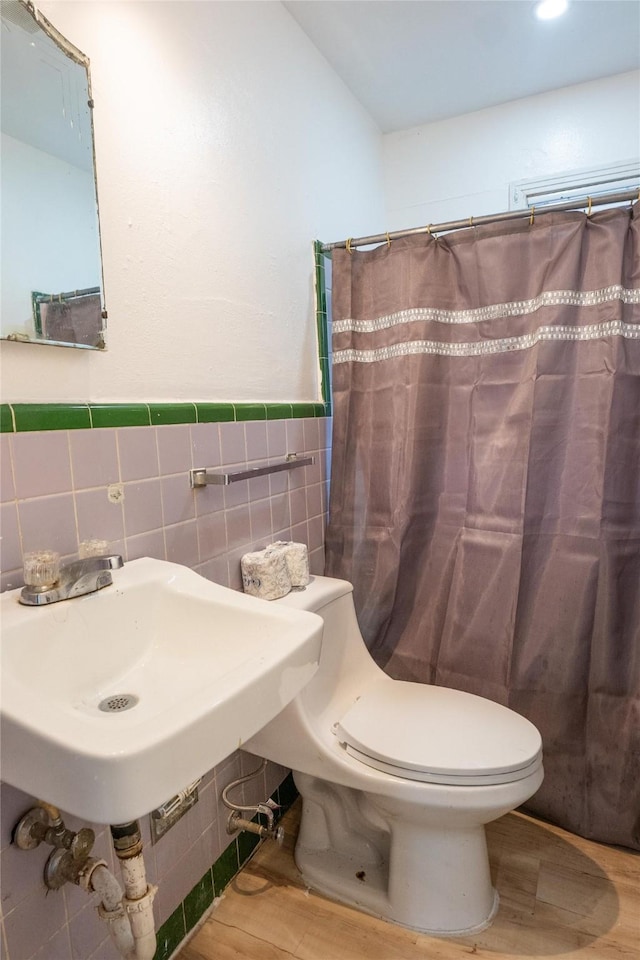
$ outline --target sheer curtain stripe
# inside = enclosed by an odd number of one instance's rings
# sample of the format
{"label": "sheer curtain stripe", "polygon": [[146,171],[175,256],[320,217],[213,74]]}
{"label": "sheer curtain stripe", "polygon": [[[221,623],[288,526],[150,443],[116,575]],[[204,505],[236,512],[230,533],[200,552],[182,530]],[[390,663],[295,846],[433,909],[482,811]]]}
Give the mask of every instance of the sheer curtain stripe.
{"label": "sheer curtain stripe", "polygon": [[373,319],[360,320],[349,318],[342,320],[334,320],[333,332],[337,334],[346,332],[371,333],[407,323],[426,322],[434,322],[448,324],[469,324],[531,314],[544,307],[563,305],[579,307],[599,306],[609,302],[619,301],[625,304],[640,304],[640,289],[627,289],[618,284],[597,290],[585,291],[559,290],[542,292],[539,296],[526,300],[507,303],[498,303],[473,309],[459,310],[448,310],[431,307],[414,308],[398,311],[392,314]]}
{"label": "sheer curtain stripe", "polygon": [[530,348],[543,341],[587,341],[613,336],[620,336],[630,339],[640,339],[640,324],[631,324],[620,321],[611,321],[582,327],[554,326],[541,327],[534,333],[519,337],[502,338],[496,340],[461,343],[450,343],[435,341],[411,341],[382,348],[367,350],[346,349],[334,352],[333,361],[335,365],[348,362],[367,363],[381,362],[399,357],[420,354],[429,354],[452,357],[482,356]]}

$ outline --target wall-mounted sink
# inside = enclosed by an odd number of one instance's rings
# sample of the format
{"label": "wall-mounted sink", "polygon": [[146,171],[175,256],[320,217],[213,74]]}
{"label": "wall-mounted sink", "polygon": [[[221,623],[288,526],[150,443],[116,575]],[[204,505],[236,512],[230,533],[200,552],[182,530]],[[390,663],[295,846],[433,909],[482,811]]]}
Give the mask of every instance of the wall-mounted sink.
{"label": "wall-mounted sink", "polygon": [[1,659],[2,779],[20,789],[80,817],[99,823],[123,823],[149,812],[225,758],[275,716],[314,675],[319,656],[323,622],[316,615],[249,597],[208,581],[186,567],[143,557],[113,572],[113,585],[88,596],[40,607],[26,607],[18,603],[19,590],[0,596],[2,627]]}

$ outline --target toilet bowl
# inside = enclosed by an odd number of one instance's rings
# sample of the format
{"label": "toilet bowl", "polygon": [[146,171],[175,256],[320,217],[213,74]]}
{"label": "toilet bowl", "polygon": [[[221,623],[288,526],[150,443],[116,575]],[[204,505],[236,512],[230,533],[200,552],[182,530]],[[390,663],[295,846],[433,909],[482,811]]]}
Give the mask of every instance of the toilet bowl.
{"label": "toilet bowl", "polygon": [[491,923],[499,901],[491,883],[484,826],[531,798],[543,781],[542,746],[539,732],[529,721],[504,706],[463,691],[391,679],[374,663],[363,641],[355,615],[351,583],[315,576],[307,587],[275,602],[317,612],[325,620],[320,663],[314,678],[276,718],[243,745],[243,749],[291,768],[302,800],[302,817],[295,853],[296,863],[309,887],[362,910],[419,931],[441,935],[461,935],[479,931]]}

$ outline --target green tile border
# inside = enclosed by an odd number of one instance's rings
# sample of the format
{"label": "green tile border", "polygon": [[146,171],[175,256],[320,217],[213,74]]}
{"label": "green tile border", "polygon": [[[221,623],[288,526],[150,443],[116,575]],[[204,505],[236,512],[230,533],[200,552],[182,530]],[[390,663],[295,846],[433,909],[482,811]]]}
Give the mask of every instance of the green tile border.
{"label": "green tile border", "polygon": [[210,869],[193,888],[183,901],[186,932],[189,932],[197,923],[201,917],[212,904],[214,897],[214,884],[213,880],[212,869]]}
{"label": "green tile border", "polygon": [[148,404],[150,415],[150,421],[152,425],[162,425],[188,423],[197,423],[197,410],[195,403],[168,404],[157,403]]}
{"label": "green tile border", "polygon": [[186,935],[186,929],[184,913],[184,905],[182,902],[160,928],[157,932],[156,937],[156,941],[157,945],[154,960],[167,960],[175,951]]}
{"label": "green tile border", "polygon": [[267,420],[292,419],[293,417],[293,404],[275,403],[266,405]]}
{"label": "green tile border", "polygon": [[145,427],[181,423],[223,423],[252,420],[287,420],[305,417],[331,417],[331,364],[328,325],[325,273],[326,254],[322,253],[322,244],[317,239],[314,243],[314,266],[316,309],[316,322],[322,403],[201,403],[197,401],[188,403],[0,403],[0,433],[19,433],[29,430],[77,430],[90,427]]}
{"label": "green tile border", "polygon": [[142,426],[147,426],[151,424],[149,408],[147,404],[89,404],[93,428],[109,427]]}
{"label": "green tile border", "polygon": [[[219,897],[227,886],[249,859],[261,841],[257,836],[249,833],[240,833],[229,845],[195,885],[157,932],[157,948],[153,960],[167,960],[173,954],[189,932],[193,929],[210,907],[215,897]],[[279,820],[299,795],[290,772],[285,779],[274,792],[272,799],[281,806],[276,815]]]}
{"label": "green tile border", "polygon": [[173,424],[292,419],[331,416],[331,380],[325,268],[327,254],[322,253],[320,241],[314,241],[314,273],[315,309],[322,402],[267,403],[263,402],[241,403],[195,402],[165,403],[98,403],[66,404],[60,403],[0,404],[0,432],[5,433],[48,430],[166,425]]}
{"label": "green tile border", "polygon": [[220,422],[227,422],[235,420],[234,406],[230,403],[196,403],[197,422],[201,423]]}
{"label": "green tile border", "polygon": [[91,417],[88,404],[9,404],[13,414],[16,432],[50,430],[91,428]]}
{"label": "green tile border", "polygon": [[14,426],[13,415],[9,404],[0,404],[0,432],[4,433],[13,432],[14,430]]}
{"label": "green tile border", "polygon": [[322,243],[314,240],[314,285],[318,354],[321,378],[321,395],[326,408],[328,408],[326,415],[330,415],[331,395],[330,361],[331,357],[330,348],[329,323],[326,288],[326,273],[325,269],[326,261],[331,258],[322,251]]}
{"label": "green tile border", "polygon": [[249,859],[260,842],[260,837],[254,834],[247,832],[243,832],[238,835],[237,840],[238,857],[239,863],[244,863]]}
{"label": "green tile border", "polygon": [[234,405],[235,412],[237,421],[267,420],[266,404],[262,403],[250,403],[248,404],[240,404]]}
{"label": "green tile border", "polygon": [[161,425],[191,423],[202,423],[323,417],[330,415],[330,403],[189,403],[155,404],[138,403],[124,404],[0,404],[0,432],[5,433],[33,431]]}

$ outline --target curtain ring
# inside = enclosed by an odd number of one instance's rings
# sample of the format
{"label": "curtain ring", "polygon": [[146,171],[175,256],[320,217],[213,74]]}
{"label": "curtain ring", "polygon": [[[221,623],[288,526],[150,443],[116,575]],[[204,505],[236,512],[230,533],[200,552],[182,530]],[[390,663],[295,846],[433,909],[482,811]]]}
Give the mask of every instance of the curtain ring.
{"label": "curtain ring", "polygon": [[587,217],[589,218],[591,217],[592,209],[592,199],[589,195],[588,198],[588,202]]}
{"label": "curtain ring", "polygon": [[352,245],[352,238],[348,238],[346,241],[346,249],[349,254],[353,254]]}
{"label": "curtain ring", "polygon": [[387,246],[390,247],[391,245],[391,239],[388,231],[385,235],[386,237]]}
{"label": "curtain ring", "polygon": [[529,226],[533,226],[534,222],[535,210],[535,205],[532,205],[529,222]]}
{"label": "curtain ring", "polygon": [[474,220],[473,216],[470,216],[469,221],[469,226],[472,227],[473,227],[473,220]]}

